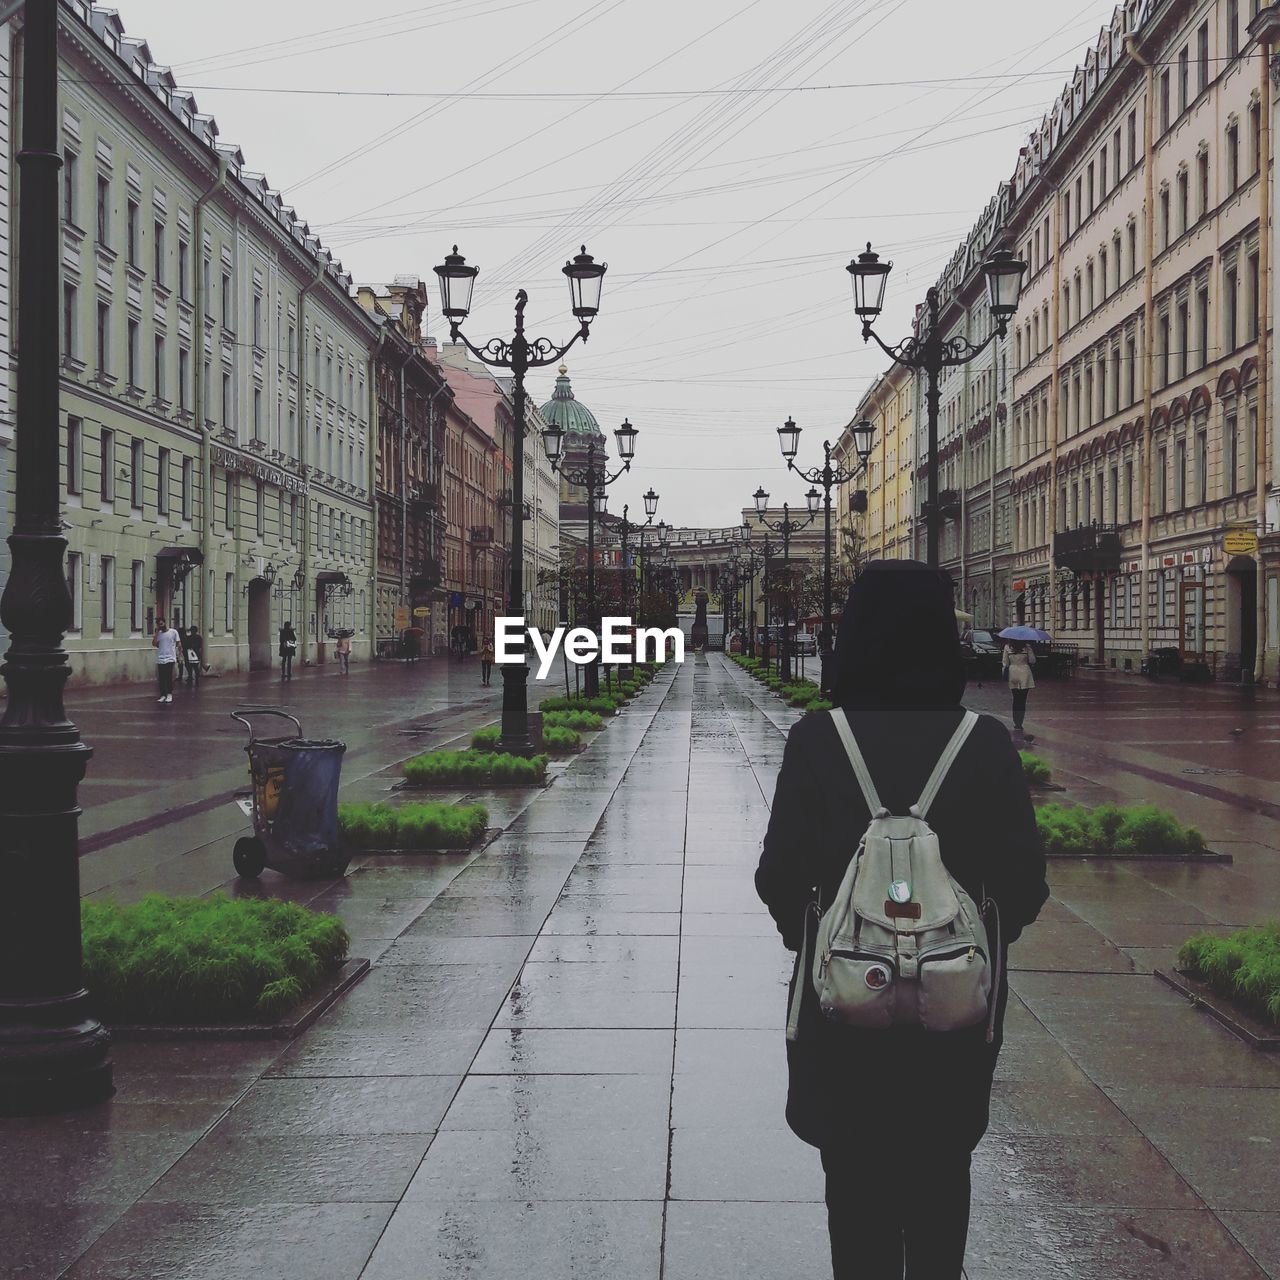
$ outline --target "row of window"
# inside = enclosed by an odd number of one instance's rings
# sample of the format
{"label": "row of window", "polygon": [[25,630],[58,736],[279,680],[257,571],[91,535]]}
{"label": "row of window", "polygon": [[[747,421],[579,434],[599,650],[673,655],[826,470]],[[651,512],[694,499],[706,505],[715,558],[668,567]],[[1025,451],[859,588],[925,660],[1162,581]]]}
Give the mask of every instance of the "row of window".
{"label": "row of window", "polygon": [[[119,500],[120,483],[126,485],[128,506],[135,513],[142,514],[146,492],[146,445],[143,439],[120,436],[114,430],[103,427],[97,432],[98,496],[103,509],[112,509]],[[67,496],[77,505],[84,494],[86,435],[84,420],[76,416],[68,416],[65,441],[65,483]],[[156,455],[154,499],[156,512],[160,517],[175,514],[174,474],[175,460],[171,449],[160,447]],[[194,465],[191,457],[178,457],[178,482],[176,498],[177,513],[183,521],[191,522],[194,502]]]}

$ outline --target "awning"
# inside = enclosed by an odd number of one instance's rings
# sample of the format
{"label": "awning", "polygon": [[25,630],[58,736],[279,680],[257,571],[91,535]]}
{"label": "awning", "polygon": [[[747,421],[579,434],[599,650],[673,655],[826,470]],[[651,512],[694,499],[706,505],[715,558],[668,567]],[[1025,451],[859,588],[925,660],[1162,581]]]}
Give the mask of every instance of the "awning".
{"label": "awning", "polygon": [[156,554],[157,561],[168,560],[175,560],[199,566],[205,562],[202,551],[194,547],[170,546],[159,549]]}
{"label": "awning", "polygon": [[347,575],[341,571],[325,570],[316,574],[316,583],[319,585],[331,584],[348,585],[350,580]]}

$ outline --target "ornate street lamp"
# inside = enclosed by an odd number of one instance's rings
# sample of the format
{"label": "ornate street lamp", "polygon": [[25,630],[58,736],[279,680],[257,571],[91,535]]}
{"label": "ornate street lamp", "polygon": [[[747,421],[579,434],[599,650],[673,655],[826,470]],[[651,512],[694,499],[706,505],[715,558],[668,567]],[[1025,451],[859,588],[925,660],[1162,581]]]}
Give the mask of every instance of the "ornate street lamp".
{"label": "ornate street lamp", "polygon": [[651,488],[643,495],[643,499],[646,516],[650,523],[656,514],[657,505],[659,500],[659,495]]}
{"label": "ornate street lamp", "polygon": [[[760,486],[753,496],[757,512],[757,520],[764,528],[779,533],[782,539],[784,564],[789,563],[789,548],[791,536],[811,524],[816,515],[820,495],[813,488],[805,495],[809,514],[807,519],[802,521],[792,520],[790,516],[789,504],[784,503],[782,520],[773,522],[766,518],[769,494]],[[783,679],[790,679],[792,674],[790,640],[788,634],[789,610],[785,594],[783,604],[783,629],[781,651],[781,674]],[[765,618],[766,644],[768,643],[769,610],[768,589],[767,585],[770,542],[766,535],[764,546],[764,559],[766,614]],[[791,583],[787,577],[788,590]]]}
{"label": "ornate street lamp", "polygon": [[823,596],[823,628],[820,640],[821,689],[825,694],[829,689],[829,662],[834,637],[832,633],[832,535],[831,520],[833,487],[851,482],[866,466],[873,446],[874,426],[868,419],[857,422],[851,432],[860,464],[858,470],[847,470],[832,462],[832,447],[829,441],[823,441],[824,459],[823,467],[804,470],[795,465],[796,443],[801,430],[790,419],[778,432],[783,454],[789,468],[814,485],[822,485],[821,496],[813,488],[807,496],[811,516],[816,514],[818,499],[822,501],[824,525]]}
{"label": "ornate street lamp", "polygon": [[8,692],[0,724],[0,863],[4,876],[4,919],[0,931],[0,1116],[60,1111],[99,1102],[113,1091],[108,1033],[93,1014],[82,976],[77,791],[91,753],[64,709],[63,691],[71,670],[62,639],[72,620],[72,603],[65,574],[59,471],[60,328],[57,307],[62,238],[59,222],[60,166],[57,37],[60,6],[53,0],[33,0],[25,8],[21,143],[17,158],[22,195],[18,228],[17,383],[13,530],[8,539],[12,560],[0,607],[9,642],[1,670]]}
{"label": "ornate street lamp", "polygon": [[995,250],[981,269],[987,280],[993,328],[984,340],[976,344],[961,336],[944,339],[940,331],[940,303],[936,286],[929,289],[926,298],[928,315],[924,334],[910,336],[891,348],[875,332],[872,325],[882,310],[888,275],[893,263],[881,262],[868,243],[866,252],[858,255],[846,268],[852,277],[856,312],[862,322],[863,342],[873,338],[895,364],[927,373],[926,399],[928,431],[927,468],[927,497],[923,513],[926,523],[928,564],[937,568],[939,559],[940,526],[938,496],[938,420],[940,397],[939,379],[943,368],[963,366],[974,359],[997,337],[1006,338],[1009,319],[1016,313],[1027,265],[1008,250]]}
{"label": "ornate street lamp", "polygon": [[[561,466],[562,437],[552,439],[550,430],[544,433],[544,446],[553,470],[562,474],[569,484],[585,487],[587,491],[587,601],[588,625],[596,627],[594,528],[596,519],[606,514],[607,488],[630,469],[638,431],[627,420],[614,432],[623,466],[610,473],[603,455],[597,460],[597,445],[594,436],[588,441],[586,466],[566,470]],[[587,664],[584,676],[584,689],[587,696],[595,696],[599,689],[598,660]]]}
{"label": "ornate street lamp", "polygon": [[[524,332],[524,314],[528,299],[523,288],[516,293],[514,337],[509,341],[497,337],[477,347],[460,330],[469,313],[478,268],[466,263],[456,247],[435,270],[440,284],[441,310],[450,323],[451,341],[461,341],[475,358],[488,366],[509,369],[513,377],[513,409],[519,441],[527,432],[525,377],[528,370],[557,363],[579,339],[585,342],[599,309],[603,279],[607,267],[583,250],[561,269],[570,286],[572,315],[579,321],[578,331],[561,347],[545,338],[528,339]],[[528,728],[527,680],[529,675],[521,639],[521,661],[502,664],[503,700],[500,750],[510,753],[529,755],[533,750]],[[524,449],[518,444],[512,451],[512,522],[508,606],[511,616],[524,616],[523,522],[518,515],[524,508]],[[544,432],[544,449],[554,468],[563,448],[563,432],[555,426]]]}

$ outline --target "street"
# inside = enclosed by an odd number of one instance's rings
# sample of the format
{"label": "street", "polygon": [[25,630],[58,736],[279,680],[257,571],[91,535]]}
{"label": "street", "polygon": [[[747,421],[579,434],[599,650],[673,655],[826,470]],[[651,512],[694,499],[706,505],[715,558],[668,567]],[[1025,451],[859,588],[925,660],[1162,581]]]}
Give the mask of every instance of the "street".
{"label": "street", "polygon": [[[342,916],[374,970],[295,1043],[121,1043],[114,1048],[118,1091],[111,1103],[58,1117],[8,1122],[13,1141],[0,1173],[13,1274],[32,1277],[331,1277],[335,1280],[525,1276],[669,1279],[825,1274],[827,1242],[818,1156],[785,1130],[784,1006],[790,962],[750,882],[791,711],[715,653],[667,670],[545,789],[484,795],[503,834],[479,854],[358,859],[341,883],[298,884],[266,872],[261,891],[303,897]],[[1250,924],[1277,890],[1273,751],[1258,749],[1280,724],[1272,699],[1087,675],[1037,689],[1028,722],[1069,799],[1155,799],[1203,826],[1211,847],[1235,855],[1232,866],[1050,864],[1053,899],[1013,953],[1013,993],[988,1135],[976,1153],[968,1277],[1259,1277],[1280,1275],[1280,1217],[1272,1143],[1280,1113],[1280,1062],[1251,1050],[1150,976],[1193,927]],[[238,784],[240,741],[220,723],[231,701],[268,684],[222,681],[161,709],[131,688],[75,708],[111,777],[108,821],[87,787],[86,829],[112,841],[82,857],[85,891],[131,894],[154,885],[201,893],[230,881],[230,836],[243,822],[221,795]],[[498,691],[460,688],[476,668],[438,665],[308,674],[287,690],[307,729],[350,739],[343,797],[385,795],[397,758],[496,717]],[[179,779],[178,804],[210,807],[121,840],[106,834]],[[128,720],[144,735],[146,786],[125,782],[129,749],[106,726]],[[204,775],[183,742],[224,741],[226,766]],[[1004,712],[1004,686],[971,689],[971,706]]]}

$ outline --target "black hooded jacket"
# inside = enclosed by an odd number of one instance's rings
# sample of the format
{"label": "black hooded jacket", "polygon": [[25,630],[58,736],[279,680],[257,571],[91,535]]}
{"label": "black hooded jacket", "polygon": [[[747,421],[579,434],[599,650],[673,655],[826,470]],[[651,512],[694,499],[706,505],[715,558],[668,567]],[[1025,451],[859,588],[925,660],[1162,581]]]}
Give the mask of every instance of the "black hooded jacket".
{"label": "black hooded jacket", "polygon": [[[844,708],[882,801],[893,813],[906,814],[963,715],[964,674],[949,577],[915,562],[874,562],[865,569],[849,594],[834,652],[833,698]],[[798,1041],[788,1044],[790,1075],[787,1120],[799,1137],[815,1146],[867,1141],[939,1143],[952,1150],[972,1150],[986,1129],[992,1076],[1001,1041],[1007,983],[1000,984],[996,1038],[989,1046],[982,1026],[945,1034],[904,1027],[874,1033],[832,1025],[822,1018],[807,974]],[[928,814],[947,867],[978,902],[984,893],[998,904],[1005,947],[1035,918],[1048,897],[1043,854],[1019,758],[1001,722],[981,716]],[[822,904],[829,904],[871,818],[828,713],[802,716],[789,733],[755,884],[790,949],[801,947],[805,912],[817,888]],[[866,1106],[868,1096],[904,1102],[903,1106]]]}

